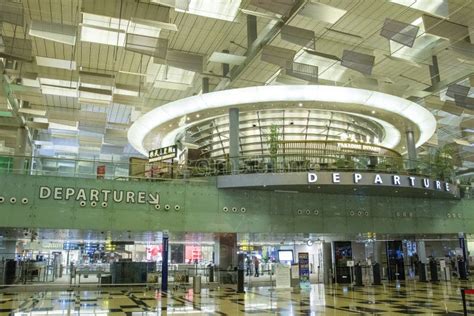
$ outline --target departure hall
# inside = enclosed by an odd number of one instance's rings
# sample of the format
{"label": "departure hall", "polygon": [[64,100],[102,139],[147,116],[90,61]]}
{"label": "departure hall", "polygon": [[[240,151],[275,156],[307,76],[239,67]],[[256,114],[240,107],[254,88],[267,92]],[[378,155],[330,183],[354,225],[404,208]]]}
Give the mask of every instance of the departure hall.
{"label": "departure hall", "polygon": [[160,315],[474,315],[474,236],[474,2],[470,0],[0,0],[0,316],[113,315],[131,316]]}

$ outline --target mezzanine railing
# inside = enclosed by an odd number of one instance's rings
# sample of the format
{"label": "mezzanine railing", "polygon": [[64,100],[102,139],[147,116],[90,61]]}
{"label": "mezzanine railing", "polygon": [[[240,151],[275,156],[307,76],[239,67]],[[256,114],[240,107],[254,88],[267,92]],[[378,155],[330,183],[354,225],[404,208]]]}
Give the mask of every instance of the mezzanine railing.
{"label": "mezzanine railing", "polygon": [[453,181],[455,177],[454,171],[444,166],[435,165],[420,161],[407,160],[400,157],[352,154],[344,153],[340,154],[332,153],[328,155],[311,155],[296,153],[285,153],[287,154],[250,156],[240,157],[237,161],[238,165],[234,168],[232,164],[236,160],[203,158],[180,164],[174,163],[148,163],[146,159],[131,158],[129,162],[121,162],[94,160],[85,160],[42,157],[0,156],[0,174],[11,174],[40,175],[66,177],[90,178],[116,180],[149,180],[188,179],[196,177],[215,176],[233,174],[304,172],[308,171],[327,170],[391,173],[415,175]]}

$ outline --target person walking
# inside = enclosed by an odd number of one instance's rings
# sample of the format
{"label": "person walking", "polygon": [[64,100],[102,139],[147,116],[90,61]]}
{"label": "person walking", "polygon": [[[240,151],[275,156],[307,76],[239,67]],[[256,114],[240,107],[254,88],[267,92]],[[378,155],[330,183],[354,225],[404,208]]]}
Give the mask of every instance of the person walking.
{"label": "person walking", "polygon": [[254,265],[255,273],[255,277],[259,277],[259,261],[257,257],[255,255],[254,260]]}

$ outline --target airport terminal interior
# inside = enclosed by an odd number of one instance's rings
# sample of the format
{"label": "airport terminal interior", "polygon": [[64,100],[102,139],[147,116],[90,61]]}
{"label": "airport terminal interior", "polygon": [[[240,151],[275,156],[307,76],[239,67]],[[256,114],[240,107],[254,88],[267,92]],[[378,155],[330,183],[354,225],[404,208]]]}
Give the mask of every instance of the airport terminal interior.
{"label": "airport terminal interior", "polygon": [[474,315],[474,0],[0,0],[0,316],[53,315],[411,315]]}

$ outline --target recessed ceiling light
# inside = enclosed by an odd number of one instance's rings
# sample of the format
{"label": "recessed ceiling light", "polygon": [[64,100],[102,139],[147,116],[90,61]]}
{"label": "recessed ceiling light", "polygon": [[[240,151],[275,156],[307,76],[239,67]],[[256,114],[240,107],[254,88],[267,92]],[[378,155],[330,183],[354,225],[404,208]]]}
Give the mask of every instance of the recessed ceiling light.
{"label": "recessed ceiling light", "polygon": [[303,103],[299,103],[298,106],[301,107],[303,106]]}
{"label": "recessed ceiling light", "polygon": [[377,112],[374,110],[372,110],[371,113],[374,114]]}
{"label": "recessed ceiling light", "polygon": [[190,119],[190,117],[187,117],[186,120],[189,121]]}
{"label": "recessed ceiling light", "polygon": [[200,114],[196,114],[196,117],[199,118],[200,116]]}

